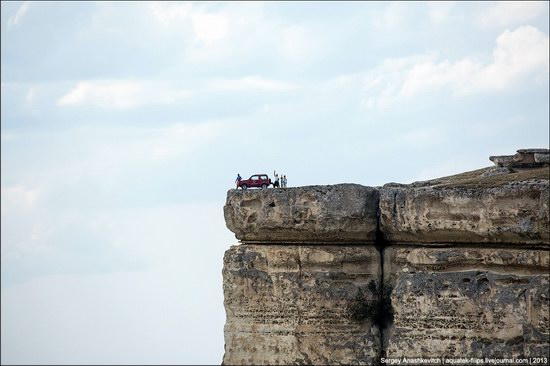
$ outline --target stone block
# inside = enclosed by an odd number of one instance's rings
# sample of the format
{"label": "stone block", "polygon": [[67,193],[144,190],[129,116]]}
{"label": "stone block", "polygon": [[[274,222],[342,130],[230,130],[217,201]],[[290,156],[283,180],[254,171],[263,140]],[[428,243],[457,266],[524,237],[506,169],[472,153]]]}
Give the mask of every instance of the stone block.
{"label": "stone block", "polygon": [[550,162],[550,155],[547,151],[546,153],[534,153],[534,158],[535,162],[543,164],[549,164]]}
{"label": "stone block", "polygon": [[506,166],[510,166],[514,164],[516,160],[514,155],[503,155],[501,156],[490,156],[489,159],[491,161],[497,166],[502,167]]}
{"label": "stone block", "polygon": [[339,184],[330,186],[311,186],[283,189],[243,190],[229,190],[224,208],[224,215],[227,226],[241,242],[257,243],[261,242],[272,243],[366,243],[373,242],[377,228],[377,215],[379,195],[376,189],[356,184]]}
{"label": "stone block", "polygon": [[225,254],[223,274],[224,302],[227,318],[224,330],[225,338],[225,353],[223,363],[227,365],[304,364],[372,364],[378,362],[380,350],[380,333],[375,321],[378,314],[381,262],[379,252],[372,246],[351,246],[333,245],[313,246],[291,245],[260,245],[244,244],[231,247]]}
{"label": "stone block", "polygon": [[[383,187],[380,191],[380,229],[387,241],[394,243],[419,243],[429,245],[435,245],[447,243],[502,243],[519,246],[528,244],[549,247],[549,189],[548,180],[530,180],[522,182],[512,182],[497,186],[485,186],[481,183],[468,186],[434,186],[401,188],[403,187]],[[500,177],[490,177],[495,180]]]}
{"label": "stone block", "polygon": [[384,250],[384,276],[385,296],[389,297],[393,314],[393,322],[384,332],[384,347],[387,357],[475,357],[481,358],[550,357],[549,274],[549,251],[536,249],[456,248],[427,248],[392,246]]}

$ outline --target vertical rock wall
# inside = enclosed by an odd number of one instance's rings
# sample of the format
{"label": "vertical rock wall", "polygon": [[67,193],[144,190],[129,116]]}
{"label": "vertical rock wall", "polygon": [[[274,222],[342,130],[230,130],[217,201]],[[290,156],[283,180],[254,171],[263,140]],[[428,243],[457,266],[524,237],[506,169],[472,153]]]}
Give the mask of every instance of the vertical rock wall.
{"label": "vertical rock wall", "polygon": [[486,248],[469,247],[432,248],[394,246],[385,250],[384,284],[391,289],[391,303],[393,310],[393,324],[385,330],[384,347],[387,357],[460,357],[493,358],[506,357],[511,358],[541,356],[548,357],[549,337],[549,279],[548,274],[549,258],[548,251],[540,250]]}
{"label": "vertical rock wall", "polygon": [[390,289],[389,300],[393,316],[393,323],[383,330],[383,348],[387,357],[469,357],[486,358],[549,357],[550,338],[549,299],[549,200],[548,168],[542,168],[495,176],[487,176],[486,171],[441,179],[406,187],[384,186],[380,191],[380,228],[388,245],[384,250],[384,285]]}
{"label": "vertical rock wall", "polygon": [[225,326],[225,349],[224,364],[252,364],[372,364],[377,361],[380,350],[380,336],[378,327],[374,325],[373,315],[377,307],[380,282],[380,259],[378,251],[373,246],[353,246],[331,245],[321,246],[271,245],[237,245],[227,251],[224,258],[224,287],[227,322]]}
{"label": "vertical rock wall", "polygon": [[224,364],[378,364],[381,357],[549,357],[549,257],[548,168],[493,174],[489,168],[460,175],[407,185],[390,184],[376,189],[353,184],[245,191],[229,190],[224,213],[228,227],[242,243],[231,247],[225,254],[223,272],[226,315]]}
{"label": "vertical rock wall", "polygon": [[377,227],[378,193],[375,189],[354,184],[343,185],[248,191],[230,191],[224,211],[227,225],[244,244],[233,246],[225,253],[223,273],[224,283],[224,301],[226,312],[224,364],[270,364],[372,364],[378,362],[381,349],[380,329],[376,323],[381,282],[381,253],[373,246]]}

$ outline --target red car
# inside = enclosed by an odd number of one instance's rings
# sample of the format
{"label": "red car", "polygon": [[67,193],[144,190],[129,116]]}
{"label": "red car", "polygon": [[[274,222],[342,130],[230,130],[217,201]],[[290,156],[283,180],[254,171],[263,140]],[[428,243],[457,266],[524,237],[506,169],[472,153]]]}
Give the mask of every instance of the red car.
{"label": "red car", "polygon": [[256,175],[252,175],[249,179],[245,179],[241,180],[237,183],[237,188],[241,187],[241,189],[245,190],[250,187],[255,187],[264,189],[265,188],[272,184],[271,180],[268,176],[267,174],[254,174]]}

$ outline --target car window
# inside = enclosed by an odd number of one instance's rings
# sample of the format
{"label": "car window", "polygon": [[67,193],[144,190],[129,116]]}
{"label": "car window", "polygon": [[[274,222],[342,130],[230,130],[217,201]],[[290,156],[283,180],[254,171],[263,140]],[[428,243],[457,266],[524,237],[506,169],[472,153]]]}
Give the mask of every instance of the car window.
{"label": "car window", "polygon": [[257,180],[260,178],[257,176],[252,176],[251,179],[253,180]]}

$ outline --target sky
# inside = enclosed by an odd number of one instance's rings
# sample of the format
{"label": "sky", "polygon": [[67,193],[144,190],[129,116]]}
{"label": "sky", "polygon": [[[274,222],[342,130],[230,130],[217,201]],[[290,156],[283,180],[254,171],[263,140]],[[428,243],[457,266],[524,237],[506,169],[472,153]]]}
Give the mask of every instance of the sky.
{"label": "sky", "polygon": [[238,242],[223,221],[223,204],[238,172],[244,178],[259,173],[287,175],[288,187],[348,183],[377,186],[390,182],[409,183],[491,166],[489,155],[511,155],[521,148],[549,148],[549,2],[1,2],[1,364],[220,364],[224,353],[223,328],[225,320],[221,275],[224,251]]}

